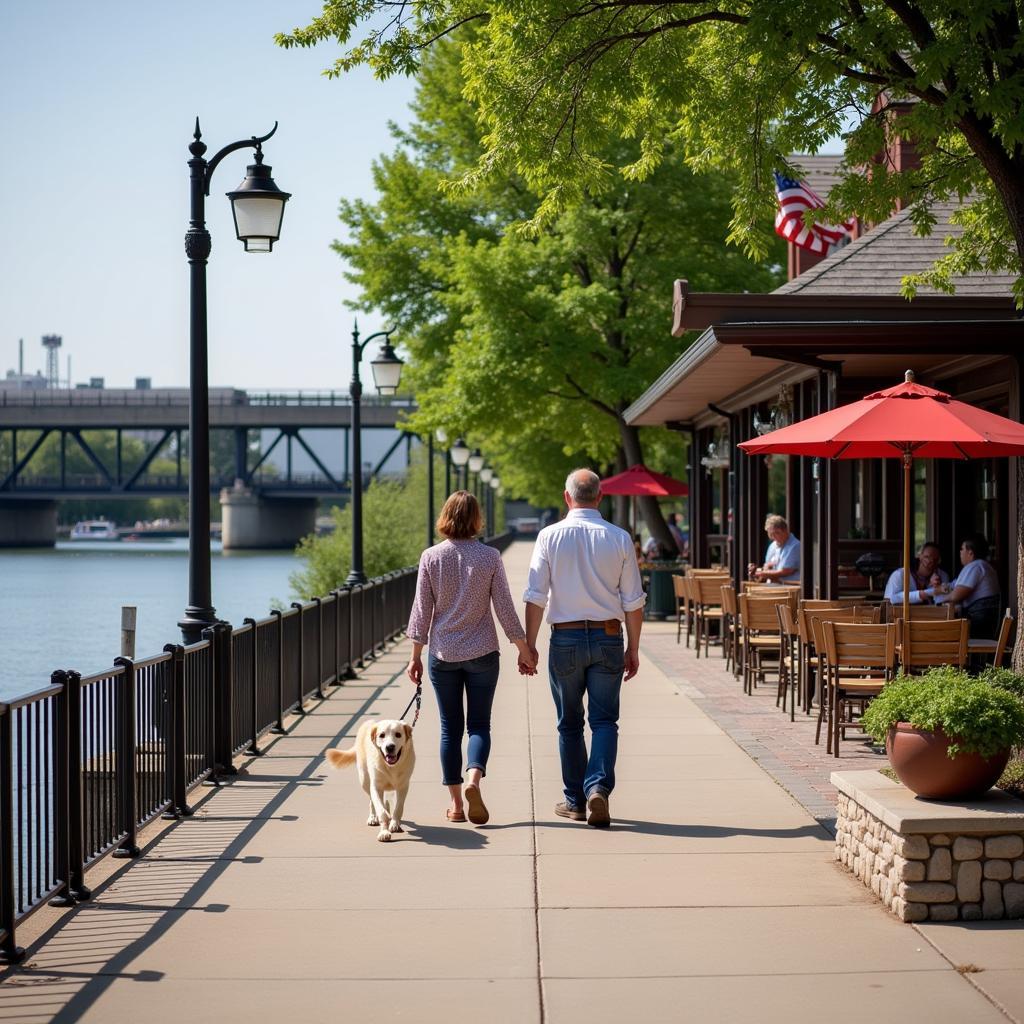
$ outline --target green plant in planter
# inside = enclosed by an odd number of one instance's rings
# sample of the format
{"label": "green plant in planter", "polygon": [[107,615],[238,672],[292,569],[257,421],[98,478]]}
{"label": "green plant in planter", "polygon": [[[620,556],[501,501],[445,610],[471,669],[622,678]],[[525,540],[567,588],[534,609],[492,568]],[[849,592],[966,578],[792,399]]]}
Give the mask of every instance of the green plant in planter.
{"label": "green plant in planter", "polygon": [[1010,693],[1024,702],[1024,676],[1005,668],[990,666],[981,672],[978,678],[992,686]]}
{"label": "green plant in planter", "polygon": [[1024,704],[1009,692],[957,669],[943,667],[934,669],[919,677],[902,676],[886,685],[881,694],[872,701],[863,715],[862,726],[877,742],[884,743],[890,729],[902,721],[916,728],[931,731],[941,729],[956,740],[948,746],[948,755],[953,758],[958,752],[975,753],[987,758],[1024,743]]}

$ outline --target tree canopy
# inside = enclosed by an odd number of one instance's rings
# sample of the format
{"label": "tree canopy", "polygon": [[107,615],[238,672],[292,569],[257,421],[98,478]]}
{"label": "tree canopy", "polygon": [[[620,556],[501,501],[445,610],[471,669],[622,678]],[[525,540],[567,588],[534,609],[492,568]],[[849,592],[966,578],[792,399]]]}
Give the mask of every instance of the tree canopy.
{"label": "tree canopy", "polygon": [[[449,187],[459,192],[499,174],[514,173],[545,196],[532,217],[535,225],[555,216],[586,194],[599,194],[622,181],[644,181],[668,161],[685,160],[691,170],[735,172],[730,238],[756,257],[766,255],[766,240],[758,226],[775,207],[771,171],[788,170],[787,157],[794,152],[816,152],[828,137],[847,132],[845,178],[830,194],[828,214],[835,218],[851,214],[875,221],[888,217],[896,199],[915,205],[915,221],[922,232],[932,228],[931,203],[952,197],[966,201],[957,216],[965,231],[926,280],[948,290],[951,275],[979,269],[1010,270],[1018,275],[1017,300],[1024,301],[1021,274],[1024,242],[1024,50],[1017,2],[1004,0],[789,0],[785,3],[748,0],[537,0],[529,5],[516,0],[326,0],[321,14],[308,25],[276,38],[285,48],[337,41],[344,51],[325,72],[332,76],[365,62],[380,76],[416,72],[431,49],[460,25],[475,25],[474,41],[462,54],[466,93],[476,104],[485,130],[480,158]],[[919,169],[901,169],[876,160],[887,127],[914,141],[923,160]],[[892,129],[893,102],[904,102],[905,114]]]}
{"label": "tree canopy", "polygon": [[[535,216],[541,201],[522,174],[495,172],[470,192],[445,193],[439,186],[476,166],[486,146],[471,104],[464,98],[463,41],[447,40],[430,53],[421,68],[413,125],[397,135],[398,149],[375,163],[376,201],[342,202],[341,216],[350,236],[334,246],[349,264],[348,277],[362,287],[364,307],[380,309],[403,327],[402,341],[412,356],[407,377],[421,407],[410,425],[421,434],[440,427],[469,436],[497,461],[497,470],[511,490],[542,504],[558,503],[566,471],[585,462],[613,472],[646,459],[669,472],[679,465],[682,442],[662,428],[640,431],[624,423],[623,412],[681,349],[670,335],[666,301],[673,279],[684,271],[696,288],[721,291],[767,291],[781,281],[782,242],[768,234],[774,265],[759,264],[725,242],[730,214],[731,175],[694,174],[681,160],[667,160],[641,181],[619,179],[597,193],[586,191],[532,233],[515,228]],[[649,527],[668,547],[672,542],[652,499],[642,508]],[[611,159],[626,160],[635,142],[609,142]]]}

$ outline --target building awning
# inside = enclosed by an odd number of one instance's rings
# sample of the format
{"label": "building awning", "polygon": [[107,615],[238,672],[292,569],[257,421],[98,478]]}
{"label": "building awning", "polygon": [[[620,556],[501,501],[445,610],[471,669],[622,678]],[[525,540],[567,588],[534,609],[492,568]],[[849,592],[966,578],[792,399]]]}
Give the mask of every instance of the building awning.
{"label": "building awning", "polygon": [[1019,352],[1024,341],[1024,322],[1009,297],[969,296],[922,296],[912,302],[893,296],[872,297],[843,295],[689,293],[686,281],[675,282],[673,335],[700,328],[701,334],[625,412],[626,422],[637,426],[692,422],[713,404],[728,411],[759,399],[754,392],[760,381],[768,388],[802,379],[819,370],[840,370],[844,376],[898,379],[908,367],[925,376],[964,357],[995,357]]}

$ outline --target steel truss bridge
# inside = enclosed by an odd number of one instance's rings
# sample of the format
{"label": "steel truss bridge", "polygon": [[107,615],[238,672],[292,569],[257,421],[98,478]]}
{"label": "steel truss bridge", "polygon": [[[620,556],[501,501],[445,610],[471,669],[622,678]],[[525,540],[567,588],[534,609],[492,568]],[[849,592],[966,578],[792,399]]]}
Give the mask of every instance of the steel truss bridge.
{"label": "steel truss bridge", "polygon": [[[146,498],[188,494],[187,467],[183,467],[183,436],[188,438],[188,388],[146,389],[78,389],[0,390],[0,443],[6,439],[4,464],[0,465],[0,499],[75,499],[101,497]],[[210,430],[233,433],[233,474],[210,481],[213,494],[238,481],[261,495],[293,498],[348,495],[350,477],[348,432],[351,428],[351,400],[347,392],[315,391],[248,392],[229,388],[210,388]],[[362,429],[395,429],[416,407],[412,398],[361,398]],[[344,467],[340,477],[327,469],[304,435],[312,430],[343,430]],[[33,470],[32,461],[51,434],[60,437],[57,473],[43,476]],[[98,453],[84,435],[95,430],[109,430],[115,433],[114,455]],[[123,457],[123,436],[144,436],[146,448],[141,460]],[[305,452],[316,468],[316,472],[296,475],[291,467],[294,446]],[[376,477],[401,444],[412,445],[413,435],[400,434],[370,473]],[[150,470],[158,455],[170,451],[177,470],[169,475],[156,475]],[[276,431],[269,443],[257,452],[250,450],[250,431]],[[93,472],[83,473],[69,469],[69,455],[76,450],[84,455]],[[284,472],[270,472],[269,456],[283,444],[286,455]]]}

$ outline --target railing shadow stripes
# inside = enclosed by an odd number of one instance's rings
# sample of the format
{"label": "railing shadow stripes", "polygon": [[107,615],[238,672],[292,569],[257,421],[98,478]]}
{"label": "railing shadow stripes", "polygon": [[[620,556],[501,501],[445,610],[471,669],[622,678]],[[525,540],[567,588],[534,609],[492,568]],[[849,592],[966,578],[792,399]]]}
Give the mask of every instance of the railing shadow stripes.
{"label": "railing shadow stripes", "polygon": [[201,783],[235,773],[234,756],[260,753],[260,740],[270,731],[283,731],[286,715],[303,712],[309,699],[326,697],[326,687],[342,684],[402,633],[414,599],[417,571],[409,567],[274,613],[263,619],[246,618],[238,629],[221,622],[205,631],[201,642],[191,645],[167,644],[162,654],[139,660],[120,658],[106,671],[85,677],[70,669],[54,672],[48,687],[0,706],[0,963],[18,963],[25,954],[16,941],[18,925],[43,905],[70,907],[90,897],[85,873],[107,855],[137,857],[139,830],[160,814],[170,819],[192,814],[187,794]]}

